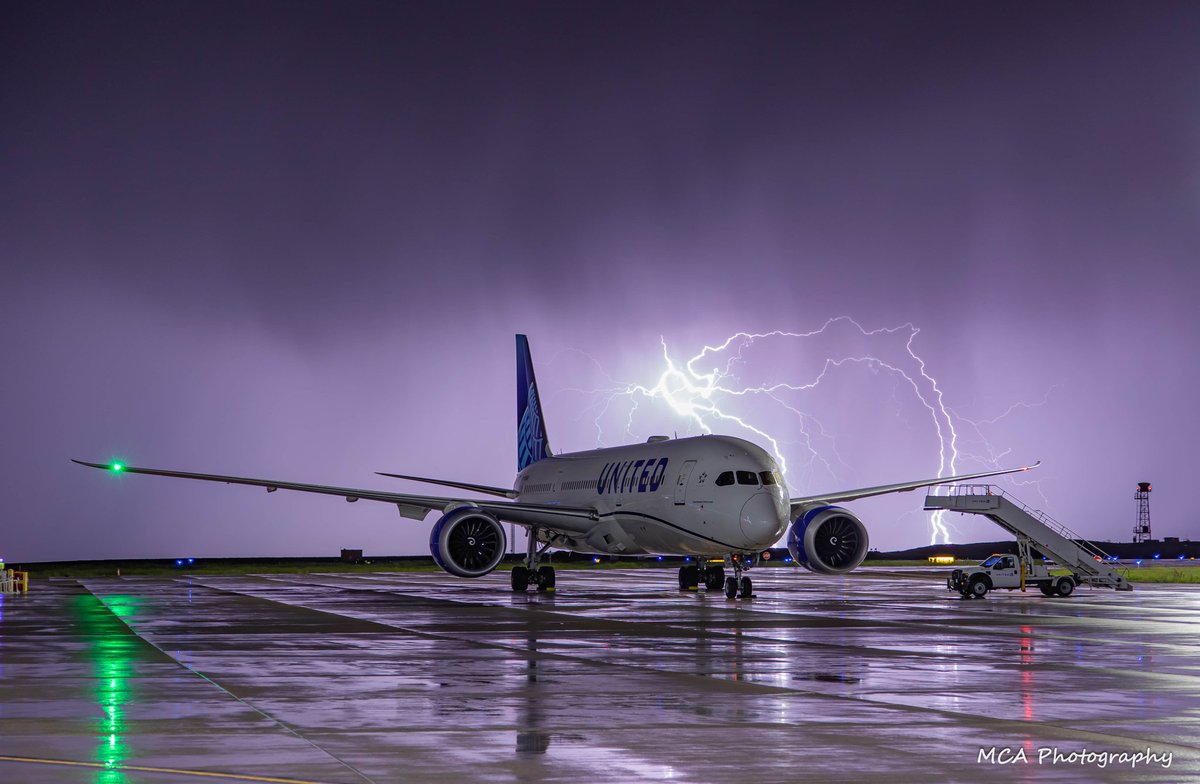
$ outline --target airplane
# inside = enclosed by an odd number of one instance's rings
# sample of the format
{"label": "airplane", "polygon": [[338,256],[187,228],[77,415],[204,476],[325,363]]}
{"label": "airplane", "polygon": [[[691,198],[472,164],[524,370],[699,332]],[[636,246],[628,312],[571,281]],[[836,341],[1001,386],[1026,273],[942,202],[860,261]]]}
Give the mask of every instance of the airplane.
{"label": "airplane", "polygon": [[1040,464],[790,498],[774,458],[759,446],[737,437],[713,435],[679,438],[655,435],[643,443],[555,455],[551,450],[527,337],[517,334],[517,476],[511,489],[457,481],[383,472],[379,475],[458,489],[503,500],[412,494],[130,466],[122,463],[72,462],[117,473],[142,474],[263,487],[270,493],[281,489],[395,504],[402,517],[420,521],[436,510],[440,515],[430,531],[430,551],[438,567],[460,578],[480,578],[495,570],[509,550],[503,522],[524,526],[529,532],[525,561],[510,571],[513,592],[556,590],[555,569],[541,562],[550,548],[599,555],[679,555],[697,561],[679,568],[678,583],[681,591],[722,590],[729,599],[752,597],[753,584],[746,572],[759,563],[763,552],[788,532],[787,545],[794,562],[818,574],[841,574],[855,569],[868,552],[868,532],[857,516],[836,504],[873,496],[1030,470]]}

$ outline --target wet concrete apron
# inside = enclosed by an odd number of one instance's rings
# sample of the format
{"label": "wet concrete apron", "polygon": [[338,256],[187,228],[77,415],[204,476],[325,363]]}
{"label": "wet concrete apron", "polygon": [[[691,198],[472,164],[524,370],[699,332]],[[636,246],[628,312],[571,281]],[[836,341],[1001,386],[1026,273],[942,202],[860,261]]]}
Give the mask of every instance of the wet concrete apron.
{"label": "wet concrete apron", "polygon": [[[860,575],[829,579],[779,568],[755,570],[756,599],[727,601],[722,593],[679,594],[668,570],[563,571],[557,594],[511,594],[505,571],[471,582],[431,573],[65,580],[37,583],[27,596],[4,596],[0,608],[0,779],[24,782],[318,781],[322,782],[666,780],[679,781],[1184,781],[1200,773],[1200,591],[1190,586],[1143,587],[1131,595],[1087,590],[1065,601],[1012,593],[966,602],[933,581]],[[1038,761],[1038,751],[1132,753],[1172,753],[1171,765]]]}

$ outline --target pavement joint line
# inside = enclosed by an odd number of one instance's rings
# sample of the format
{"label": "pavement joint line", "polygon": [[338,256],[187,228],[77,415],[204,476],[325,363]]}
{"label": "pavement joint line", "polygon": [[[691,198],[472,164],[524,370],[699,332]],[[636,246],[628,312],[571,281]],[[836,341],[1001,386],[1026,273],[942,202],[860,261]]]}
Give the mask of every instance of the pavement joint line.
{"label": "pavement joint line", "polygon": [[[838,702],[846,701],[886,708],[909,714],[926,715],[935,714],[956,723],[968,719],[977,726],[995,729],[1006,729],[1032,736],[1061,737],[1087,741],[1106,742],[1132,749],[1141,749],[1145,743],[1143,739],[1040,722],[1032,723],[1020,720],[996,718],[941,708],[911,705],[864,697],[826,693],[785,686],[731,680],[680,672],[656,670],[626,662],[612,662],[577,656],[565,651],[536,651],[537,656],[563,659],[598,666],[651,672],[656,676],[689,679],[699,678],[739,691],[752,690],[760,693],[797,694]],[[517,645],[420,630],[409,627],[387,624],[371,618],[375,622],[415,635],[437,639],[452,639],[481,647],[521,652]],[[291,607],[299,607],[340,617],[361,620],[353,615],[233,589],[215,588],[225,591]],[[538,613],[575,617],[565,610],[547,609],[537,605],[513,606],[467,604],[491,611]],[[1200,746],[1159,742],[1159,746],[1177,753],[1195,755],[1200,754]],[[612,626],[636,627],[642,623],[623,619],[600,619]],[[302,588],[308,582],[273,578],[269,581]],[[467,603],[452,598],[438,597],[435,601],[462,605]],[[372,588],[371,592],[409,594]],[[339,589],[336,585],[321,584],[326,588]],[[731,637],[732,632],[721,632],[722,636]],[[416,598],[431,600],[428,596],[422,595]]]}
{"label": "pavement joint line", "polygon": [[208,676],[181,662],[175,657],[135,630],[110,608],[103,598],[95,593],[87,584],[81,580],[77,582],[94,597],[123,625],[137,638],[177,663],[182,668],[207,682],[236,701],[276,724],[285,731],[341,764],[349,771],[370,784],[376,784],[374,780],[342,758],[321,746],[286,723],[232,692]]}
{"label": "pavement joint line", "polygon": [[0,762],[21,763],[78,767],[126,772],[140,772],[159,773],[240,781],[261,782],[272,784],[325,784],[317,781],[287,778],[258,776],[247,774],[228,773],[136,765],[110,765],[106,763],[0,755]]}
{"label": "pavement joint line", "polygon": [[[737,611],[766,617],[811,618],[824,619],[820,613],[798,611],[778,612],[765,607],[759,608],[742,605]],[[1031,636],[1018,630],[1002,629],[982,625],[978,627],[956,626],[956,632],[991,637],[1001,635],[1016,639]],[[879,625],[908,629],[940,629],[944,624],[916,619],[903,620],[871,619],[867,626]],[[1036,635],[1035,639],[1090,643],[1098,642],[1095,637],[1064,634],[1043,634]],[[1181,647],[1178,643],[1163,643],[1151,641],[1117,641],[1116,644],[1177,650]],[[294,585],[308,585],[310,581],[298,579],[285,574],[263,575],[272,582]],[[563,610],[540,607],[527,607],[526,611],[568,615],[574,618],[580,617]],[[877,649],[885,654],[901,658],[916,655],[910,651]],[[849,645],[830,643],[806,643],[815,646],[837,649],[856,648]],[[365,590],[383,593],[398,593],[379,586],[373,586]],[[327,588],[346,590],[346,587],[331,583],[315,583]],[[687,626],[676,624],[664,624],[664,628],[687,630]],[[1005,617],[1014,619],[1014,623],[1019,624],[1021,615],[1008,613]],[[779,640],[761,635],[758,639],[793,643],[797,641]],[[727,630],[718,630],[712,633],[727,636],[733,633]],[[439,598],[438,601],[463,604],[455,599]],[[717,605],[716,611],[734,609],[726,605]],[[633,623],[617,619],[617,623]],[[1109,640],[1102,640],[1107,644],[1115,644]],[[500,607],[500,605],[485,605],[491,607]],[[995,621],[989,614],[986,618]],[[615,619],[602,619],[609,622]]]}

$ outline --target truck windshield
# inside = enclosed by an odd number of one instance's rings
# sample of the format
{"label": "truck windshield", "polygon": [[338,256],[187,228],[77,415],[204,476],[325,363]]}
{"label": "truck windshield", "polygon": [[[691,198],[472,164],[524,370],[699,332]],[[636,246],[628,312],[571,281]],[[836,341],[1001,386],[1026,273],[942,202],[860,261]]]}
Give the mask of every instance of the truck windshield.
{"label": "truck windshield", "polygon": [[983,568],[989,568],[997,564],[1001,560],[1001,556],[997,555],[993,555],[988,558],[979,565]]}

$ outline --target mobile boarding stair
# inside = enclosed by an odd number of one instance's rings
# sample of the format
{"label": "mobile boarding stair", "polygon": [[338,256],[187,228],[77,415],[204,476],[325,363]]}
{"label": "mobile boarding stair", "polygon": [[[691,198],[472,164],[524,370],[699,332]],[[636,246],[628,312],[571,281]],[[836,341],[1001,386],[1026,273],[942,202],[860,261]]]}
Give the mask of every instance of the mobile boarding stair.
{"label": "mobile boarding stair", "polygon": [[1109,556],[1093,544],[1081,538],[1040,510],[1033,510],[994,485],[955,485],[950,487],[948,495],[927,495],[924,506],[925,510],[943,510],[984,515],[1016,537],[1020,551],[1027,554],[1030,543],[1061,566],[1071,570],[1077,582],[1124,591],[1132,590],[1132,586],[1126,576],[1113,564]]}

